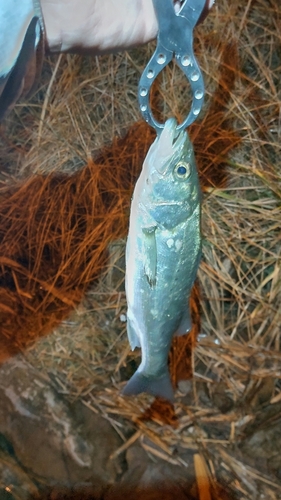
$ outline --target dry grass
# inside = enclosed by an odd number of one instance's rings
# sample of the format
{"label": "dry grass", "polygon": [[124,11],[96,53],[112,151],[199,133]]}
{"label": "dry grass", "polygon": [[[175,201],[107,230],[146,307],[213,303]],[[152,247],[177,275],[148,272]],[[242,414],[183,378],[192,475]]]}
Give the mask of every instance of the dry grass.
{"label": "dry grass", "polygon": [[[102,156],[93,161],[89,160],[87,166],[79,170],[71,176],[65,173],[51,173],[43,175],[34,175],[24,181],[19,181],[8,187],[4,184],[0,191],[1,201],[1,224],[0,228],[1,250],[1,294],[0,305],[2,344],[13,349],[24,347],[43,333],[47,332],[78,304],[89,287],[104,268],[107,251],[110,242],[126,235],[129,203],[132,186],[142,162],[142,148],[148,147],[152,133],[141,123],[138,128],[129,133],[123,140],[114,142],[110,149],[105,149]],[[122,162],[116,165],[115,158],[120,155]],[[140,142],[141,148],[136,147]]]}
{"label": "dry grass", "polygon": [[[154,46],[146,47],[129,53],[90,60],[66,56],[46,64],[42,87],[29,106],[19,105],[2,132],[2,171],[0,245],[1,283],[0,309],[3,334],[21,347],[57,325],[52,334],[42,339],[25,354],[33,365],[52,374],[59,390],[71,398],[81,398],[85,404],[108,419],[124,439],[123,451],[138,439],[150,455],[186,466],[185,452],[190,449],[199,454],[194,468],[208,476],[208,494],[222,498],[218,484],[223,484],[229,498],[281,498],[280,463],[265,447],[244,455],[244,442],[257,432],[281,422],[281,355],[280,344],[281,292],[280,264],[281,190],[280,133],[281,7],[277,0],[245,1],[237,5],[221,0],[207,20],[196,32],[196,49],[205,77],[207,96],[203,115],[191,128],[204,196],[203,209],[203,255],[192,303],[194,326],[191,337],[176,339],[170,355],[171,370],[174,382],[181,380],[174,412],[162,402],[156,402],[149,408],[152,398],[123,399],[119,389],[138,363],[138,354],[129,350],[122,315],[126,310],[124,291],[124,249],[130,193],[153,134],[144,124],[134,125],[139,118],[136,96],[138,77]],[[186,108],[185,81],[178,70],[171,66],[156,86],[153,104],[163,115],[173,114],[180,120]],[[127,422],[133,423],[135,434],[127,442],[126,433]],[[109,246],[110,256],[105,267],[105,252]]]}

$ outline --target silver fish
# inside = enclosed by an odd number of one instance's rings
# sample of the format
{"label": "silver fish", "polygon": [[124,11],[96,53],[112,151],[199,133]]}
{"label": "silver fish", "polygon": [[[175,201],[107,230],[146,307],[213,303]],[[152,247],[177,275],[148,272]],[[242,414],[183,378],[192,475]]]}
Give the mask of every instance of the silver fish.
{"label": "silver fish", "polygon": [[177,132],[175,118],[167,119],[163,130],[151,146],[145,159],[142,171],[135,187],[131,207],[129,231],[126,249],[126,278],[125,282],[127,302],[127,333],[132,350],[141,346],[142,358],[140,366],[124,388],[123,394],[132,395],[145,392],[173,401],[173,390],[168,370],[168,355],[173,336],[186,334],[191,328],[189,299],[193,283],[195,279],[201,254],[200,211],[200,190],[193,148],[186,131]]}

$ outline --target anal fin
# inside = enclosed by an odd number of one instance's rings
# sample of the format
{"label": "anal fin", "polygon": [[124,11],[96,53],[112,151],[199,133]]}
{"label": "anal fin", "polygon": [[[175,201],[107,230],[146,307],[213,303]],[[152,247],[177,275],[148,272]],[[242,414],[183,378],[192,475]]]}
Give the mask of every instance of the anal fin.
{"label": "anal fin", "polygon": [[141,347],[139,338],[134,328],[130,319],[128,317],[127,320],[127,333],[129,342],[132,350],[133,350],[137,347]]}

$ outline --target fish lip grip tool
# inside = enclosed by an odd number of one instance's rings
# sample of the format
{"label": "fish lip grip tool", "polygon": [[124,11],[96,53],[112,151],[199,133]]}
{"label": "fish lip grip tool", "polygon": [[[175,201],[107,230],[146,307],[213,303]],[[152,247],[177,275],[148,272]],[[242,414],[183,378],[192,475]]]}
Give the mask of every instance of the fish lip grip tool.
{"label": "fish lip grip tool", "polygon": [[153,0],[154,7],[158,22],[159,28],[157,40],[157,46],[155,51],[143,72],[139,82],[138,95],[140,110],[145,121],[151,125],[159,135],[165,125],[158,122],[153,116],[149,101],[150,91],[152,84],[161,71],[174,59],[185,74],[190,84],[193,98],[189,114],[177,128],[178,131],[184,129],[193,123],[199,114],[203,104],[204,96],[204,86],[203,77],[193,51],[193,30],[199,19],[205,7],[206,0],[185,0],[181,6],[179,11],[175,12],[173,0]]}

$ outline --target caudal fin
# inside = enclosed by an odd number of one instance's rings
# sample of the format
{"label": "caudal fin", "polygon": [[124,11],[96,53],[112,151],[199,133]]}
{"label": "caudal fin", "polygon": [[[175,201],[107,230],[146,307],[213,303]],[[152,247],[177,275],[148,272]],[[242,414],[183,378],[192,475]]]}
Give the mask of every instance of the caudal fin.
{"label": "caudal fin", "polygon": [[162,377],[156,378],[146,376],[141,372],[136,371],[136,372],[131,378],[126,385],[122,391],[123,395],[136,395],[145,392],[152,395],[164,398],[168,400],[173,403],[174,401],[174,393],[169,374],[168,370]]}

